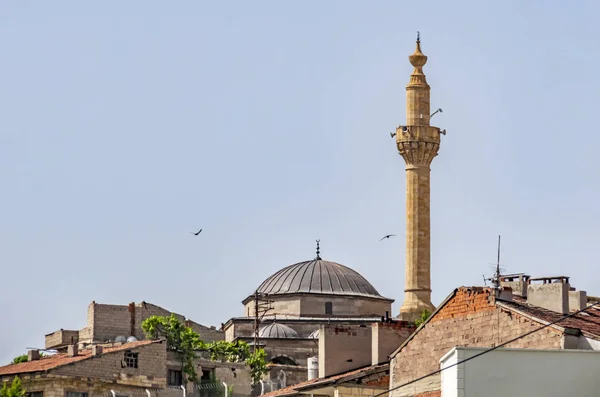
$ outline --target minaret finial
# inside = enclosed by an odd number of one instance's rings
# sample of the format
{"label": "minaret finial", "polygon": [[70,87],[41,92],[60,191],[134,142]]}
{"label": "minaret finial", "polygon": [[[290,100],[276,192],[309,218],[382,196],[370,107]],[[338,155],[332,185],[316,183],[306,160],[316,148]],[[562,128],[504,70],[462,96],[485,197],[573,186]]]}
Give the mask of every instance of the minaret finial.
{"label": "minaret finial", "polygon": [[321,260],[320,253],[320,241],[318,238],[316,241],[317,246],[316,251],[316,260]]}
{"label": "minaret finial", "polygon": [[420,43],[420,33],[421,32],[417,31],[417,43]]}

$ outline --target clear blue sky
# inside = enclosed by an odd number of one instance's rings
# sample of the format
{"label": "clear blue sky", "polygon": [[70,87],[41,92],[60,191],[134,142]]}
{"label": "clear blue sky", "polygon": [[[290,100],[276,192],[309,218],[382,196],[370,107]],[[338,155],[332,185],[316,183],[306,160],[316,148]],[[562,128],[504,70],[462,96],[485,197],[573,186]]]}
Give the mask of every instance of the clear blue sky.
{"label": "clear blue sky", "polygon": [[[435,305],[459,285],[480,285],[495,259],[497,234],[503,236],[502,263],[506,271],[545,275],[569,274],[575,287],[600,295],[598,266],[600,134],[595,124],[598,112],[600,7],[591,1],[413,2],[387,1],[211,1],[115,1],[5,1],[0,9],[0,204],[1,319],[0,362],[6,362],[30,346],[43,347],[43,335],[60,328],[83,328],[89,302],[116,303],[145,300],[214,326],[243,313],[241,302],[263,279],[284,266],[315,257],[315,238],[321,238],[322,257],[350,266],[367,277],[382,294],[396,299],[393,313],[397,315],[404,288],[405,167],[388,132],[405,120],[404,88],[412,71],[407,56],[414,50],[415,32],[421,30],[422,50],[430,57],[425,69],[432,91],[432,108],[443,107],[433,123],[449,131],[432,166],[432,286]],[[399,237],[379,242],[389,232]],[[189,233],[203,227],[199,238]]]}

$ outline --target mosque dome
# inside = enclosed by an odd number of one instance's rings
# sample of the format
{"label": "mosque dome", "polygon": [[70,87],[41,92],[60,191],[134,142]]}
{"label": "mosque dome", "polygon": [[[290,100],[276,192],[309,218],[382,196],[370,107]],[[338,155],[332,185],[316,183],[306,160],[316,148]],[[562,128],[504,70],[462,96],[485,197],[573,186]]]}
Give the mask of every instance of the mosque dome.
{"label": "mosque dome", "polygon": [[318,257],[314,260],[297,263],[284,268],[267,278],[258,288],[258,292],[271,295],[302,293],[335,295],[368,297],[384,299],[372,285],[359,273],[347,267],[337,263],[323,260]]}
{"label": "mosque dome", "polygon": [[298,338],[299,336],[297,332],[288,326],[281,324],[277,323],[273,323],[259,329],[259,338]]}

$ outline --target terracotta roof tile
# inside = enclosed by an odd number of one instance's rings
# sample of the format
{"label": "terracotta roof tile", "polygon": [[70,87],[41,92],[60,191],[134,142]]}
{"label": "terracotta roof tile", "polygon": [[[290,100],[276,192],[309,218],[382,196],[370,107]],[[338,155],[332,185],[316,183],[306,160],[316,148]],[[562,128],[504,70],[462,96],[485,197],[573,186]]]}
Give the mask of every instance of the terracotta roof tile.
{"label": "terracotta roof tile", "polygon": [[[58,367],[92,358],[91,349],[80,349],[77,356],[71,357],[65,353],[61,353],[43,357],[38,360],[25,362],[17,364],[11,364],[0,367],[0,376],[5,375],[11,375],[27,373],[47,371]],[[136,341],[113,347],[104,347],[102,354],[112,353],[161,342],[160,340],[146,340],[142,341]]]}
{"label": "terracotta roof tile", "polygon": [[338,380],[355,375],[359,375],[363,372],[374,371],[388,369],[390,364],[386,363],[382,364],[364,367],[358,369],[343,373],[328,377],[318,378],[297,384],[271,392],[262,395],[261,397],[270,397],[288,395],[296,394],[299,389],[303,389],[323,383],[324,384],[334,383]]}
{"label": "terracotta roof tile", "polygon": [[[600,338],[600,309],[596,308],[590,308],[583,313],[578,314],[558,322],[556,325],[565,328],[579,329],[582,332],[590,334],[596,337]],[[509,308],[512,308],[532,317],[547,322],[553,322],[565,316],[563,314],[539,307],[528,304],[526,300],[515,295],[512,302],[504,301],[500,302]]]}

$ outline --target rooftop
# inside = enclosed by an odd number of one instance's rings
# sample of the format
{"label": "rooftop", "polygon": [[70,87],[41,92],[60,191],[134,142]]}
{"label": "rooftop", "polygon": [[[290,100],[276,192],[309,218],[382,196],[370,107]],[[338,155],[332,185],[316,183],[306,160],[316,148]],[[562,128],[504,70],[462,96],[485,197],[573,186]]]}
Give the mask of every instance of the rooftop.
{"label": "rooftop", "polygon": [[339,384],[352,381],[355,382],[363,378],[372,376],[374,374],[383,374],[387,376],[389,372],[389,363],[383,363],[385,364],[372,365],[328,377],[314,379],[264,394],[263,397],[287,396],[301,393],[305,391],[309,394],[308,391],[319,387],[331,386],[335,384]]}
{"label": "rooftop", "polygon": [[[0,376],[7,375],[12,375],[46,371],[60,367],[77,362],[93,358],[91,349],[81,349],[76,356],[70,356],[66,353],[61,353],[42,357],[37,360],[24,362],[17,364],[12,364],[0,367]],[[113,347],[104,347],[102,355],[128,350],[134,348],[162,342],[161,340],[146,340],[144,341],[132,342]]]}

